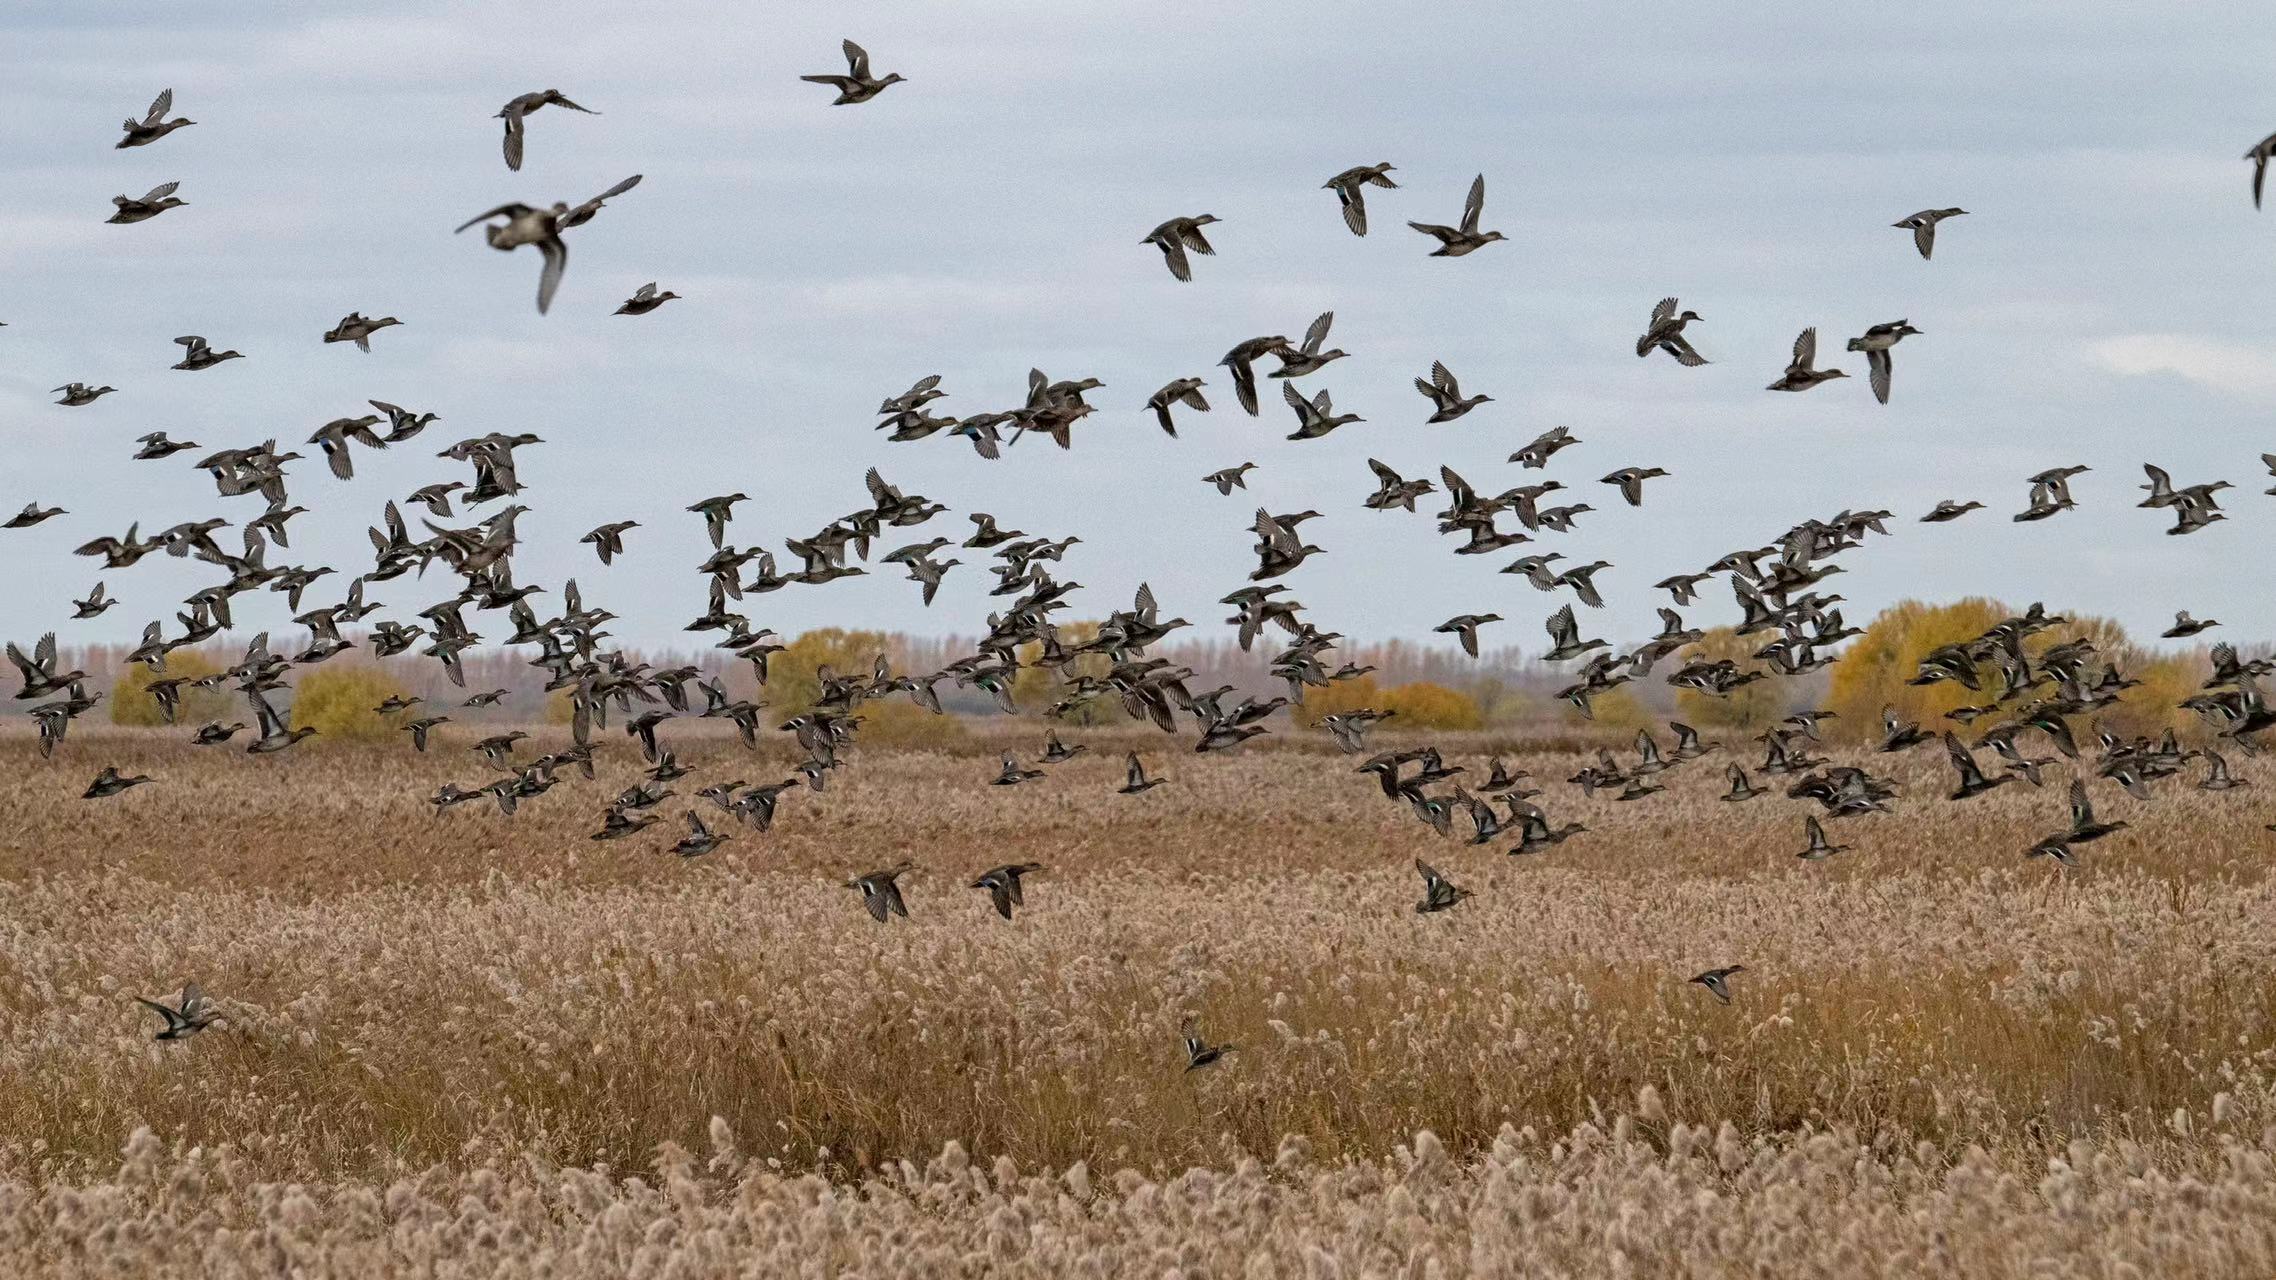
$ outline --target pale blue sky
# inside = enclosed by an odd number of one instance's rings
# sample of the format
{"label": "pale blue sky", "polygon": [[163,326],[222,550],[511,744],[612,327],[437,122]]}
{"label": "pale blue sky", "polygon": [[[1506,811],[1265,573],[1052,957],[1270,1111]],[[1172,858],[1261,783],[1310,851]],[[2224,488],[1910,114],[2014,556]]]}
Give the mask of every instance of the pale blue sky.
{"label": "pale blue sky", "polygon": [[[1254,506],[1325,511],[1305,532],[1329,551],[1289,579],[1321,624],[1359,638],[1419,635],[1458,611],[1508,615],[1485,641],[1539,648],[1552,599],[1494,571],[1514,555],[1456,558],[1425,516],[1363,511],[1371,455],[1415,476],[1450,462],[1485,490],[1539,478],[1502,458],[1558,423],[1584,439],[1550,468],[1599,509],[1553,549],[1615,562],[1589,633],[1634,637],[1652,625],[1653,581],[1843,507],[1897,509],[1896,535],[1844,560],[1853,620],[1898,597],[1986,593],[2109,614],[2152,634],[2180,607],[2221,618],[2239,639],[2276,632],[2258,563],[2276,519],[2256,455],[2276,447],[2276,213],[2252,210],[2243,150],[2276,126],[2276,35],[2247,7],[1746,4],[1649,9],[1570,5],[758,4],[383,4],[354,5],[14,5],[0,16],[0,98],[9,173],[0,186],[0,507],[60,502],[72,516],[0,538],[17,639],[60,624],[68,641],[129,637],[214,573],[162,557],[110,574],[67,551],[91,536],[258,507],[220,498],[188,461],[129,462],[133,437],[156,428],[211,448],[304,437],[373,396],[444,415],[411,445],[359,457],[353,483],[297,463],[293,559],[360,568],[383,500],[466,470],[432,455],[467,434],[533,430],[519,577],[552,585],[572,573],[626,642],[674,642],[703,605],[698,497],[745,490],[732,541],[779,544],[863,503],[865,466],[953,508],[935,527],[961,540],[972,509],[1033,532],[1085,538],[1066,566],[1093,617],[1149,578],[1168,609],[1211,624],[1248,570]],[[1029,366],[1106,383],[1070,454],[1030,440],[991,465],[950,436],[893,446],[871,430],[877,401],[940,372],[953,414],[1015,403]],[[1349,358],[1305,383],[1368,422],[1293,444],[1285,406],[1247,419],[1214,361],[1238,339],[1302,327],[1330,307]],[[788,632],[826,623],[967,634],[982,625],[990,580],[965,551],[932,610],[892,572],[752,600],[753,621]],[[580,200],[637,171],[647,180],[581,230],[552,315],[534,313],[535,257],[496,254],[452,226],[503,200]],[[2133,503],[2145,460],[2187,482],[2233,479],[2229,522],[2181,540]],[[1507,243],[1437,261],[1405,220],[1452,221],[1476,172]],[[1653,301],[1670,292],[1701,312],[1702,370],[1630,353]],[[514,94],[553,86],[603,115],[536,114],[522,173],[504,169],[493,112]],[[1876,406],[1841,339],[1902,316],[1925,331],[1898,349],[1894,404]],[[1139,238],[1167,216],[1211,212],[1218,252],[1178,285]],[[798,74],[839,70],[842,36],[910,81],[847,109]],[[1389,159],[1403,189],[1370,193],[1371,236],[1349,236],[1322,181],[1346,166]],[[1763,391],[1806,324],[1854,378],[1793,397]],[[1438,357],[1495,403],[1437,428],[1410,381]],[[119,123],[167,85],[197,125],[140,150],[113,151]],[[2014,525],[2032,471],[2085,461],[2077,513]],[[1165,439],[1140,406],[1159,384],[1200,374],[1217,409]],[[177,178],[190,205],[138,226],[104,226],[111,197]],[[365,355],[317,339],[355,308],[404,318]],[[198,333],[250,357],[201,374],[170,372],[176,334]],[[1966,206],[1923,263],[1894,219],[1944,204]],[[1669,467],[1636,512],[1594,478],[1630,463]],[[575,537],[635,517],[627,559],[603,570]],[[94,623],[69,623],[67,602],[102,575],[126,604]],[[90,409],[53,408],[45,389],[76,378],[121,388]],[[648,279],[686,296],[645,319],[609,313]],[[1911,522],[1948,495],[1992,506],[1950,527]],[[1247,459],[1253,495],[1221,498],[1198,477]],[[374,591],[414,610],[448,587],[434,577]],[[1732,613],[1719,586],[1692,618],[1708,626]],[[243,622],[282,626],[281,597]]]}

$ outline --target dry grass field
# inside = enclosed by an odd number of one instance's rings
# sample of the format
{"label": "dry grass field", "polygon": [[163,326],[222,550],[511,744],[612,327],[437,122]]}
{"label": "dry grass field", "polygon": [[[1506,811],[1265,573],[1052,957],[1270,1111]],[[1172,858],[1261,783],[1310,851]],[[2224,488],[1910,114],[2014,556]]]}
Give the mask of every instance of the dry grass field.
{"label": "dry grass field", "polygon": [[[2276,891],[2269,879],[2271,799],[2169,784],[2147,805],[2098,785],[2103,814],[2132,822],[2065,871],[2021,852],[2066,821],[2059,782],[1946,804],[1949,773],[1933,750],[1899,760],[1899,812],[1829,824],[1852,853],[1801,863],[1803,802],[1720,803],[1722,755],[1683,766],[1662,795],[1626,805],[1564,785],[1580,754],[1527,754],[1551,816],[1592,830],[1538,857],[1438,838],[1333,752],[1282,744],[1199,758],[1154,735],[1067,733],[1095,749],[1030,785],[992,788],[994,738],[952,754],[866,754],[819,793],[787,793],[776,825],[695,860],[665,853],[697,787],[780,776],[791,758],[682,737],[690,775],[651,833],[594,843],[603,804],[640,775],[627,746],[507,819],[483,802],[433,816],[424,795],[489,776],[453,737],[429,754],[310,745],[268,760],[193,750],[175,736],[93,728],[42,762],[21,737],[0,742],[0,1253],[15,1274],[1023,1275],[2256,1276],[2276,1275]],[[197,979],[226,1013],[210,1032],[169,1044],[131,997],[164,995]],[[910,920],[876,925],[843,880],[907,857]],[[983,868],[1020,859],[1047,864],[1008,923],[968,884]],[[1420,855],[1477,895],[1447,914],[1417,915]],[[1169,786],[1119,797],[1123,743],[1140,743]],[[76,798],[103,762],[157,779],[110,801]],[[1189,1074],[1177,1036],[1186,1019],[1235,1052]],[[1704,968],[1738,964],[1729,1007],[1685,980]],[[1445,740],[1475,770],[1486,744]]]}

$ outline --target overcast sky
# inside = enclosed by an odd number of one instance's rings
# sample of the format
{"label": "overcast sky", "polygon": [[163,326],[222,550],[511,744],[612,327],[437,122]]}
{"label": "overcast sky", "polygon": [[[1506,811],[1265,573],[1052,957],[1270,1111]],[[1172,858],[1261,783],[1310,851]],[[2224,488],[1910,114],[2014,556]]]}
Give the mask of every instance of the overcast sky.
{"label": "overcast sky", "polygon": [[[1853,621],[1898,598],[1985,594],[2113,615],[2151,635],[2180,607],[2221,618],[2238,639],[2276,633],[2263,563],[2276,513],[2257,455],[2276,448],[2276,209],[2253,211],[2244,150],[2276,126],[2276,35],[2250,6],[1749,4],[1680,6],[1283,4],[356,4],[43,4],[0,10],[0,432],[0,507],[60,503],[70,516],[0,537],[11,638],[126,639],[217,572],[161,556],[120,572],[68,553],[87,538],[218,514],[249,521],[259,499],[221,499],[191,461],[130,462],[134,437],[157,428],[210,449],[305,437],[375,396],[443,416],[340,483],[314,457],[293,467],[293,562],[340,566],[309,602],[336,599],[385,500],[468,471],[433,454],[463,436],[527,431],[521,581],[577,580],[626,642],[670,643],[703,607],[701,497],[747,491],[729,540],[775,547],[863,504],[866,466],[954,511],[917,534],[963,537],[974,509],[1032,533],[1082,536],[1063,574],[1088,586],[1069,618],[1124,605],[1139,581],[1211,631],[1248,571],[1254,507],[1325,512],[1305,533],[1328,550],[1289,579],[1320,624],[1362,639],[1421,635],[1455,612],[1504,613],[1484,640],[1538,649],[1552,599],[1494,570],[1517,554],[1456,558],[1427,515],[1364,511],[1370,455],[1422,477],[1450,463],[1487,492],[1539,477],[1502,460],[1545,428],[1566,424],[1583,440],[1549,469],[1599,510],[1543,547],[1613,562],[1590,634],[1637,636],[1652,627],[1653,582],[1841,508],[1894,508],[1893,535],[1844,560]],[[955,437],[888,445],[871,410],[923,374],[943,374],[950,414],[1012,407],[1031,367],[1105,382],[1069,453],[1032,439],[990,464]],[[754,624],[975,632],[992,605],[972,551],[932,609],[893,571],[752,599]],[[1304,382],[1367,422],[1295,444],[1285,405],[1243,416],[1216,360],[1241,338],[1301,330],[1326,308],[1348,358]],[[633,172],[646,181],[580,230],[551,316],[534,312],[535,251],[499,254],[453,226],[501,201],[580,201]],[[2183,539],[2134,503],[2146,461],[2186,482],[2232,479],[2228,522]],[[1461,260],[1432,259],[1407,219],[1453,223],[1478,172],[1503,242]],[[1701,369],[1631,354],[1653,302],[1671,292],[1700,312]],[[510,96],[551,86],[603,114],[537,113],[521,173],[504,168],[494,114]],[[1897,349],[1894,403],[1876,405],[1842,339],[1903,316],[1925,332]],[[1167,217],[1210,212],[1217,251],[1180,285],[1140,237]],[[845,36],[909,81],[852,108],[798,75],[841,70]],[[1347,166],[1391,160],[1401,189],[1370,192],[1371,235],[1351,237],[1322,182]],[[1806,324],[1853,378],[1795,396],[1765,392]],[[1411,381],[1438,358],[1494,403],[1435,428]],[[195,125],[140,150],[114,151],[120,123],[168,85]],[[1205,376],[1214,409],[1165,438],[1141,405],[1178,375]],[[2015,525],[2033,471],[2082,462],[2077,512]],[[189,205],[137,226],[105,226],[111,200],[175,179]],[[366,354],[318,339],[350,309],[402,317]],[[606,519],[640,519],[625,559],[605,570],[575,538]],[[1953,205],[1930,263],[1890,223],[1920,208]],[[1628,464],[1669,468],[1634,511],[1595,478]],[[169,371],[188,332],[249,357],[200,374]],[[452,585],[434,574],[374,590],[407,615]],[[649,279],[685,296],[642,319],[610,312]],[[55,408],[46,389],[76,379],[120,388],[87,409]],[[124,607],[71,623],[68,602],[103,576]],[[1252,460],[1251,494],[1220,498],[1201,475]],[[1991,506],[1952,526],[1913,522],[1945,496]],[[1709,626],[1736,613],[1719,586],[1691,620]],[[239,622],[282,626],[281,596]]]}

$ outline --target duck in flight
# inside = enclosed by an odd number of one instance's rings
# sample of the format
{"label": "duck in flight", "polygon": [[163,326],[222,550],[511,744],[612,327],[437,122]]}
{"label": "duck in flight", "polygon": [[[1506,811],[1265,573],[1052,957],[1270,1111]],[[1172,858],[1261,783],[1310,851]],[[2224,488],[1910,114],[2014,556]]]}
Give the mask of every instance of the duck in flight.
{"label": "duck in flight", "polygon": [[975,880],[970,887],[989,891],[993,908],[1005,920],[1014,919],[1014,908],[1024,906],[1022,877],[1044,870],[1039,863],[1014,863],[990,869]]}
{"label": "duck in flight", "polygon": [[234,350],[214,351],[202,336],[189,335],[175,338],[174,343],[185,347],[185,354],[180,361],[170,367],[175,370],[194,371],[208,369],[228,360],[243,358],[240,352]]}
{"label": "duck in flight", "polygon": [[537,295],[537,307],[541,315],[546,314],[566,266],[566,247],[560,235],[559,216],[568,206],[560,203],[550,209],[541,209],[517,202],[504,204],[468,220],[456,229],[456,233],[495,219],[503,220],[485,228],[485,237],[491,248],[507,252],[519,247],[536,245],[544,260]]}
{"label": "duck in flight", "polygon": [[1434,404],[1434,411],[1426,422],[1430,424],[1439,424],[1460,418],[1482,403],[1490,402],[1493,397],[1483,394],[1464,397],[1455,377],[1442,362],[1433,362],[1428,379],[1417,377],[1413,385]]}
{"label": "duck in flight", "polygon": [[219,1016],[195,981],[184,985],[173,1006],[136,996],[137,1003],[161,1016],[165,1024],[154,1036],[154,1040],[167,1041],[184,1039],[210,1026]]}
{"label": "duck in flight", "polygon": [[1364,237],[1367,233],[1367,214],[1364,198],[1364,188],[1370,185],[1386,189],[1397,189],[1398,184],[1386,176],[1394,170],[1390,161],[1375,165],[1359,166],[1343,171],[1324,184],[1322,188],[1336,191],[1345,223],[1354,235]]}
{"label": "duck in flight", "polygon": [[1213,256],[1214,250],[1200,229],[1221,220],[1213,215],[1203,214],[1191,217],[1175,217],[1157,226],[1141,242],[1159,247],[1174,278],[1182,282],[1190,282],[1192,277],[1189,253]]}
{"label": "duck in flight", "polygon": [[1689,979],[1690,983],[1701,985],[1722,1004],[1727,1005],[1732,1001],[1728,981],[1731,977],[1746,970],[1745,965],[1733,965],[1703,972]]}
{"label": "duck in flight", "polygon": [[865,49],[849,39],[842,42],[842,49],[849,65],[848,75],[813,74],[800,76],[801,81],[830,85],[840,92],[832,105],[849,105],[867,102],[876,97],[892,84],[903,82],[905,78],[898,73],[889,73],[881,78],[871,75],[870,57]]}
{"label": "duck in flight", "polygon": [[113,149],[126,149],[148,145],[183,127],[194,125],[196,121],[186,118],[165,119],[173,106],[173,90],[168,88],[161,91],[150,105],[142,119],[127,118],[123,125],[124,135]]}
{"label": "duck in flight", "polygon": [[1424,897],[1416,903],[1415,909],[1418,914],[1430,914],[1449,910],[1466,898],[1472,895],[1471,891],[1457,886],[1429,864],[1418,858],[1414,866],[1424,881]]}
{"label": "duck in flight", "polygon": [[402,324],[400,320],[392,316],[373,319],[365,317],[359,312],[352,311],[323,336],[324,343],[351,342],[361,351],[369,353],[371,349],[369,338],[381,329]]}
{"label": "duck in flight", "polygon": [[493,117],[504,121],[503,154],[509,170],[518,172],[522,167],[525,139],[525,117],[541,108],[550,105],[588,114],[601,114],[573,102],[555,88],[518,95],[510,101]]}
{"label": "duck in flight", "polygon": [[1654,349],[1663,350],[1685,367],[1699,367],[1709,362],[1693,348],[1682,332],[1689,322],[1703,319],[1697,312],[1687,309],[1678,312],[1678,298],[1671,296],[1660,300],[1653,310],[1646,330],[1637,341],[1635,351],[1639,358],[1647,357]]}
{"label": "duck in flight", "polygon": [[1848,376],[1839,369],[1818,369],[1814,367],[1817,347],[1817,330],[1812,326],[1801,331],[1793,346],[1791,359],[1781,377],[1766,388],[1773,391],[1799,392],[1808,390],[1824,382]]}
{"label": "duck in flight", "polygon": [[114,197],[115,213],[105,221],[110,224],[131,224],[151,219],[168,210],[185,206],[187,202],[173,196],[179,185],[178,181],[170,181],[155,187],[139,199],[121,195]]}
{"label": "duck in flight", "polygon": [[665,290],[660,292],[655,281],[643,285],[614,312],[618,315],[645,315],[662,306],[665,302],[680,298],[676,292]]}
{"label": "duck in flight", "polygon": [[1927,209],[1908,216],[1891,225],[1896,228],[1910,230],[1920,256],[1925,260],[1931,259],[1934,246],[1937,224],[1950,217],[1965,215],[1969,211],[1956,207],[1938,209]]}
{"label": "duck in flight", "polygon": [[1439,241],[1441,245],[1428,256],[1455,257],[1464,256],[1490,243],[1507,239],[1500,231],[1480,232],[1478,228],[1485,197],[1485,184],[1481,173],[1474,180],[1467,197],[1459,226],[1451,227],[1409,221],[1410,227]]}
{"label": "duck in flight", "polygon": [[898,882],[900,877],[916,867],[913,862],[904,861],[892,867],[864,874],[846,882],[846,886],[861,891],[864,905],[870,916],[879,923],[887,923],[892,914],[907,919],[909,914]]}
{"label": "duck in flight", "polygon": [[1866,353],[1869,366],[1869,383],[1877,401],[1885,405],[1889,400],[1892,368],[1891,349],[1903,338],[1920,334],[1907,320],[1871,325],[1862,336],[1850,339],[1847,344],[1847,351]]}

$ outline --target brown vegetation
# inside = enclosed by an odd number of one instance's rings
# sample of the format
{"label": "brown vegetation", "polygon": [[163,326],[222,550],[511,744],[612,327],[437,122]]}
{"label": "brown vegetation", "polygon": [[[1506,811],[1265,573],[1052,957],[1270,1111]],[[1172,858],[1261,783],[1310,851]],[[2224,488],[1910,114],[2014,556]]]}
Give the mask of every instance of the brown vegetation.
{"label": "brown vegetation", "polygon": [[[48,763],[6,738],[0,927],[0,1189],[0,1256],[147,1248],[96,1229],[109,1220],[197,1230],[219,1257],[291,1257],[314,1273],[371,1274],[423,1239],[451,1274],[484,1274],[507,1252],[546,1274],[618,1271],[642,1247],[692,1269],[862,1267],[879,1274],[1159,1274],[1171,1256],[1195,1274],[1238,1274],[1254,1255],[1293,1275],[1329,1256],[1354,1275],[1489,1255],[1584,1272],[1615,1237],[1639,1274],[1919,1274],[2027,1275],[2051,1257],[2202,1275],[2275,1248],[2276,890],[2263,874],[2266,808],[2251,792],[2097,798],[2134,825],[2066,873],[2020,853],[2064,818],[2057,784],[1950,805],[1932,752],[1875,760],[1906,786],[1899,814],[1837,824],[1852,854],[1803,866],[1795,803],[1719,804],[1721,755],[1682,767],[1653,801],[1627,805],[1554,786],[1551,814],[1592,828],[1548,855],[1515,859],[1439,839],[1310,738],[1201,758],[1144,729],[1064,734],[1095,749],[1028,785],[992,789],[989,748],[1040,736],[1025,724],[953,752],[863,750],[823,791],[786,793],[777,826],[690,861],[663,852],[672,836],[591,843],[603,801],[639,776],[635,751],[605,742],[596,782],[569,781],[507,818],[480,802],[431,818],[422,794],[486,776],[454,725],[421,757],[398,746],[249,759],[148,732],[76,731]],[[156,1021],[131,1003],[197,978],[221,1002],[226,1022],[183,1043],[151,1044]],[[673,746],[707,778],[783,776],[791,755],[687,730]],[[908,922],[871,923],[845,877],[911,857]],[[1012,922],[965,885],[987,865],[1045,862]],[[1416,915],[1418,854],[1477,894],[1444,916]],[[114,801],[73,799],[101,761],[157,778]],[[1189,1075],[1176,1039],[1186,1017],[1237,1052]],[[1135,799],[1114,795],[1126,743],[1170,783]],[[1701,968],[1741,963],[1728,1008],[1685,980]],[[1480,772],[1488,739],[1432,734]],[[1560,779],[1579,755],[1531,755],[1513,762]],[[787,1226],[823,1199],[840,1206],[813,1236]],[[199,1251],[133,1265],[204,1274]],[[740,1243],[707,1262],[710,1231]]]}

